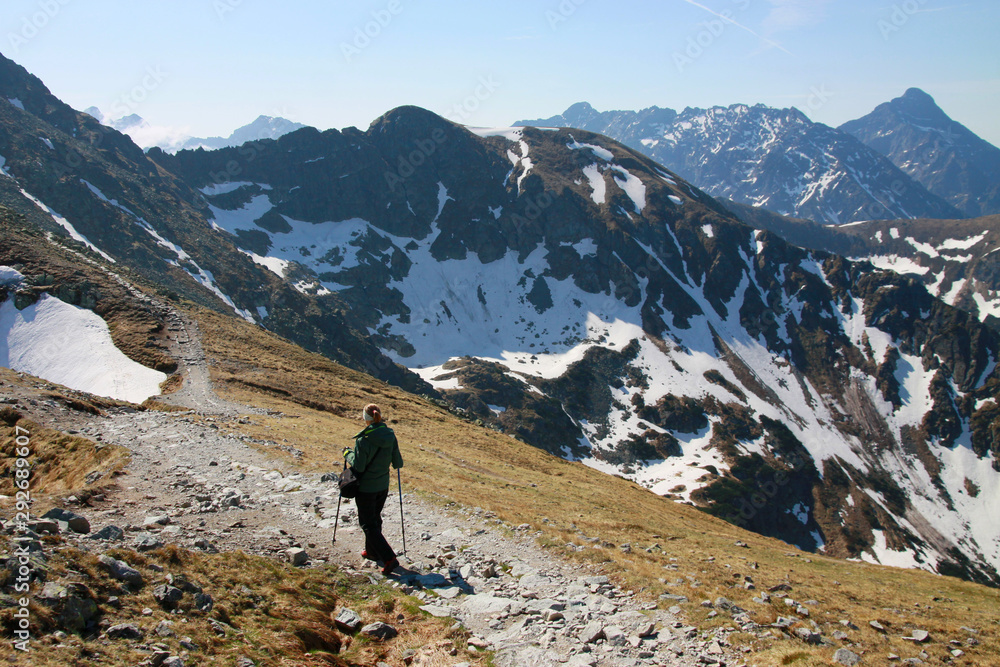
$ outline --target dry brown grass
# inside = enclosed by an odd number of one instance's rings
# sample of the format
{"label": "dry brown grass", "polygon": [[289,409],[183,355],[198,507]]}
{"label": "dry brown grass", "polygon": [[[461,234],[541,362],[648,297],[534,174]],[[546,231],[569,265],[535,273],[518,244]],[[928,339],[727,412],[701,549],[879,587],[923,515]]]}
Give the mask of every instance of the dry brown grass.
{"label": "dry brown grass", "polygon": [[129,451],[118,446],[93,441],[38,426],[8,408],[0,418],[0,483],[0,495],[14,496],[14,478],[10,473],[17,464],[18,436],[27,437],[30,453],[26,458],[31,470],[31,493],[37,504],[33,512],[51,505],[54,498],[72,495],[85,496],[113,484],[115,478],[127,465],[130,459]]}
{"label": "dry brown grass", "polygon": [[[811,615],[828,637],[844,618],[862,629],[848,632],[855,644],[877,661],[894,652],[906,659],[921,650],[900,639],[916,626],[930,631],[935,642],[922,648],[932,655],[931,664],[948,659],[946,642],[970,637],[960,626],[977,628],[979,646],[962,646],[967,656],[950,664],[1000,665],[1000,591],[933,574],[843,561],[803,552],[780,541],[749,533],[697,510],[656,496],[638,485],[557,458],[508,437],[467,423],[429,402],[342,367],[238,321],[208,313],[198,313],[218,390],[231,400],[267,408],[284,416],[252,417],[251,424],[229,424],[231,429],[292,446],[304,453],[297,465],[312,471],[336,469],[340,451],[362,426],[357,416],[365,402],[379,403],[399,438],[406,463],[402,473],[407,489],[439,500],[492,511],[508,525],[530,524],[544,543],[583,563],[601,563],[624,585],[652,599],[665,592],[684,594],[691,600],[686,609],[693,619],[708,622],[700,601],[724,595],[750,611],[757,622],[768,623],[789,612],[778,594],[770,606],[757,605],[750,599],[772,585],[787,583],[793,587],[789,596],[800,602],[817,600]],[[833,650],[780,642],[755,646],[757,664],[827,664]],[[885,637],[868,627],[868,620],[878,620],[890,630]],[[752,576],[758,590],[748,591],[738,585],[742,576]],[[596,549],[584,537],[599,538],[604,546]],[[566,549],[566,543],[587,546],[581,551]],[[619,546],[629,543],[632,553],[623,553]],[[749,549],[736,546],[738,540],[751,545]]]}
{"label": "dry brown grass", "polygon": [[[370,583],[365,576],[350,576],[333,568],[300,569],[265,558],[248,556],[240,552],[206,555],[167,546],[144,555],[129,550],[111,550],[110,554],[127,562],[143,574],[147,584],[136,593],[127,593],[103,571],[95,556],[72,549],[57,549],[50,561],[49,581],[72,581],[84,584],[108,623],[135,623],[146,633],[144,642],[104,641],[96,634],[73,634],[60,643],[43,635],[55,629],[56,611],[36,604],[30,607],[33,640],[28,664],[38,667],[99,664],[130,667],[144,661],[150,654],[139,649],[139,644],[162,643],[175,655],[184,654],[179,642],[187,636],[200,648],[188,657],[187,664],[233,664],[239,656],[249,657],[262,666],[373,666],[380,660],[402,665],[402,651],[435,645],[443,657],[454,648],[460,657],[451,659],[483,664],[464,652],[464,636],[449,638],[448,621],[430,618],[418,610],[416,601]],[[211,612],[200,611],[183,601],[181,615],[161,609],[151,594],[155,586],[166,581],[167,575],[182,575],[212,596],[215,606]],[[383,621],[398,629],[399,637],[385,643],[348,636],[335,629],[331,617],[344,607],[353,608],[366,622]],[[172,621],[176,637],[158,637],[153,631],[162,620]],[[9,641],[0,645],[0,658],[20,662]],[[10,632],[13,609],[0,610],[0,625]],[[217,634],[208,619],[220,620],[231,626],[224,636]],[[105,603],[109,596],[118,596],[122,606],[117,609]],[[145,607],[154,610],[149,616],[142,613]],[[2,537],[0,546],[8,546]]]}
{"label": "dry brown grass", "polygon": [[167,395],[177,392],[183,385],[184,379],[182,373],[172,373],[161,383],[159,387],[161,395]]}

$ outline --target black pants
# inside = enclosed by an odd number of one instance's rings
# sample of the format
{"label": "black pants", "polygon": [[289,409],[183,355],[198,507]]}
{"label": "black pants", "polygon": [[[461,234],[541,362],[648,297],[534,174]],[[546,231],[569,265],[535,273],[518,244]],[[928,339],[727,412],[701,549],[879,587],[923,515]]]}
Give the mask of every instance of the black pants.
{"label": "black pants", "polygon": [[381,514],[388,495],[388,490],[372,493],[358,493],[355,499],[358,513],[359,524],[365,536],[365,551],[373,558],[384,563],[388,563],[395,559],[396,555],[382,533],[382,519]]}

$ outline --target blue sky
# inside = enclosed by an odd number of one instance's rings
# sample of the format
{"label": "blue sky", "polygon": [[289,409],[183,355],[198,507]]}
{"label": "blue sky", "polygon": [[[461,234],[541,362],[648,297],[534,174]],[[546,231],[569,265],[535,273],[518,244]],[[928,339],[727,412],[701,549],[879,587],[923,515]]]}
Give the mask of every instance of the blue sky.
{"label": "blue sky", "polygon": [[837,126],[916,86],[930,93],[948,114],[994,144],[1000,144],[1000,51],[995,44],[1000,22],[1000,3],[990,0],[514,0],[475,2],[452,0],[306,0],[277,3],[260,0],[143,0],[133,3],[98,0],[5,0],[0,7],[0,51],[41,78],[57,96],[79,109],[95,105],[114,116],[136,112],[154,125],[182,128],[196,136],[225,135],[261,114],[284,117],[321,128],[366,127],[372,120],[393,107],[413,103],[467,124],[496,126],[560,113],[573,102],[588,101],[600,110],[761,103],[779,107],[796,106],[814,120]]}

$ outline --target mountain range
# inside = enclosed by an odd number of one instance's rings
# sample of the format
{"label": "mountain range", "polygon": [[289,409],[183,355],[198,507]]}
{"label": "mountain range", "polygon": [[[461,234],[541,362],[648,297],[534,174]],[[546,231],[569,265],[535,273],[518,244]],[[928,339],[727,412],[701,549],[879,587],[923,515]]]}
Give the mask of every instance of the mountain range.
{"label": "mountain range", "polygon": [[209,150],[242,145],[248,142],[264,139],[273,139],[306,126],[283,118],[261,115],[252,122],[237,129],[227,137],[216,137],[201,138],[190,136],[185,131],[174,128],[153,126],[136,113],[116,119],[109,118],[98,107],[90,107],[84,111],[107,126],[115,129],[127,135],[144,150],[155,147],[171,152],[203,148]]}
{"label": "mountain range", "polygon": [[[991,514],[999,498],[1000,336],[974,315],[936,298],[921,283],[857,258],[793,246],[776,233],[754,229],[706,192],[638,150],[585,129],[502,128],[472,131],[417,107],[395,108],[365,130],[303,130],[214,151],[144,152],[127,137],[58,101],[33,75],[2,59],[0,73],[0,203],[8,225],[30,227],[77,249],[81,258],[177,301],[185,300],[250,321],[357,370],[435,400],[466,417],[567,458],[637,481],[649,489],[761,533],[834,556],[915,567],[1000,584],[1000,543]],[[24,308],[43,292],[101,313],[103,297],[72,272],[14,266],[34,288],[13,294]],[[701,117],[704,124],[772,117],[776,136],[797,136],[784,150],[807,149],[828,133],[795,115],[747,106]],[[892,200],[909,214],[923,206],[943,216],[961,217],[882,157],[870,162],[915,186]],[[870,164],[861,141],[846,134],[830,164]],[[857,198],[836,216],[844,223],[869,203]],[[936,247],[961,251],[957,240],[942,238]]]}
{"label": "mountain range", "polygon": [[[1000,175],[1000,151],[948,117],[925,92],[913,89],[864,117],[836,129],[810,120],[800,110],[741,104],[705,109],[687,108],[682,111],[653,107],[640,111],[597,111],[587,103],[577,103],[560,115],[545,119],[516,122],[516,126],[575,127],[605,134],[659,161],[713,196],[828,225],[879,219],[950,218],[1000,213],[996,200],[996,184]],[[917,148],[929,155],[915,155]]]}

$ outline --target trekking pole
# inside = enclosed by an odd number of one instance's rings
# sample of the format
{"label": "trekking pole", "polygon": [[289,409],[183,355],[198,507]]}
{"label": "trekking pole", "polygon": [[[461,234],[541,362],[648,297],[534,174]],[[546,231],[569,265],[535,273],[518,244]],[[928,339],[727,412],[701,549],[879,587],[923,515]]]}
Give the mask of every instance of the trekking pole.
{"label": "trekking pole", "polygon": [[[332,543],[336,543],[336,536],[337,528],[339,524],[339,515],[341,504],[343,498],[342,494],[338,493],[338,505],[335,519],[335,523],[333,536]],[[346,459],[345,457],[344,469],[346,469]]]}
{"label": "trekking pole", "polygon": [[406,555],[405,527],[405,523],[403,519],[403,503],[401,485],[401,474],[399,469],[397,467],[397,479],[399,491],[401,525],[403,546],[403,554]]}
{"label": "trekking pole", "polygon": [[339,514],[341,505],[342,497],[338,496],[338,504],[335,521],[334,531],[333,536],[332,543],[336,543],[336,538],[337,528],[339,524]]}

